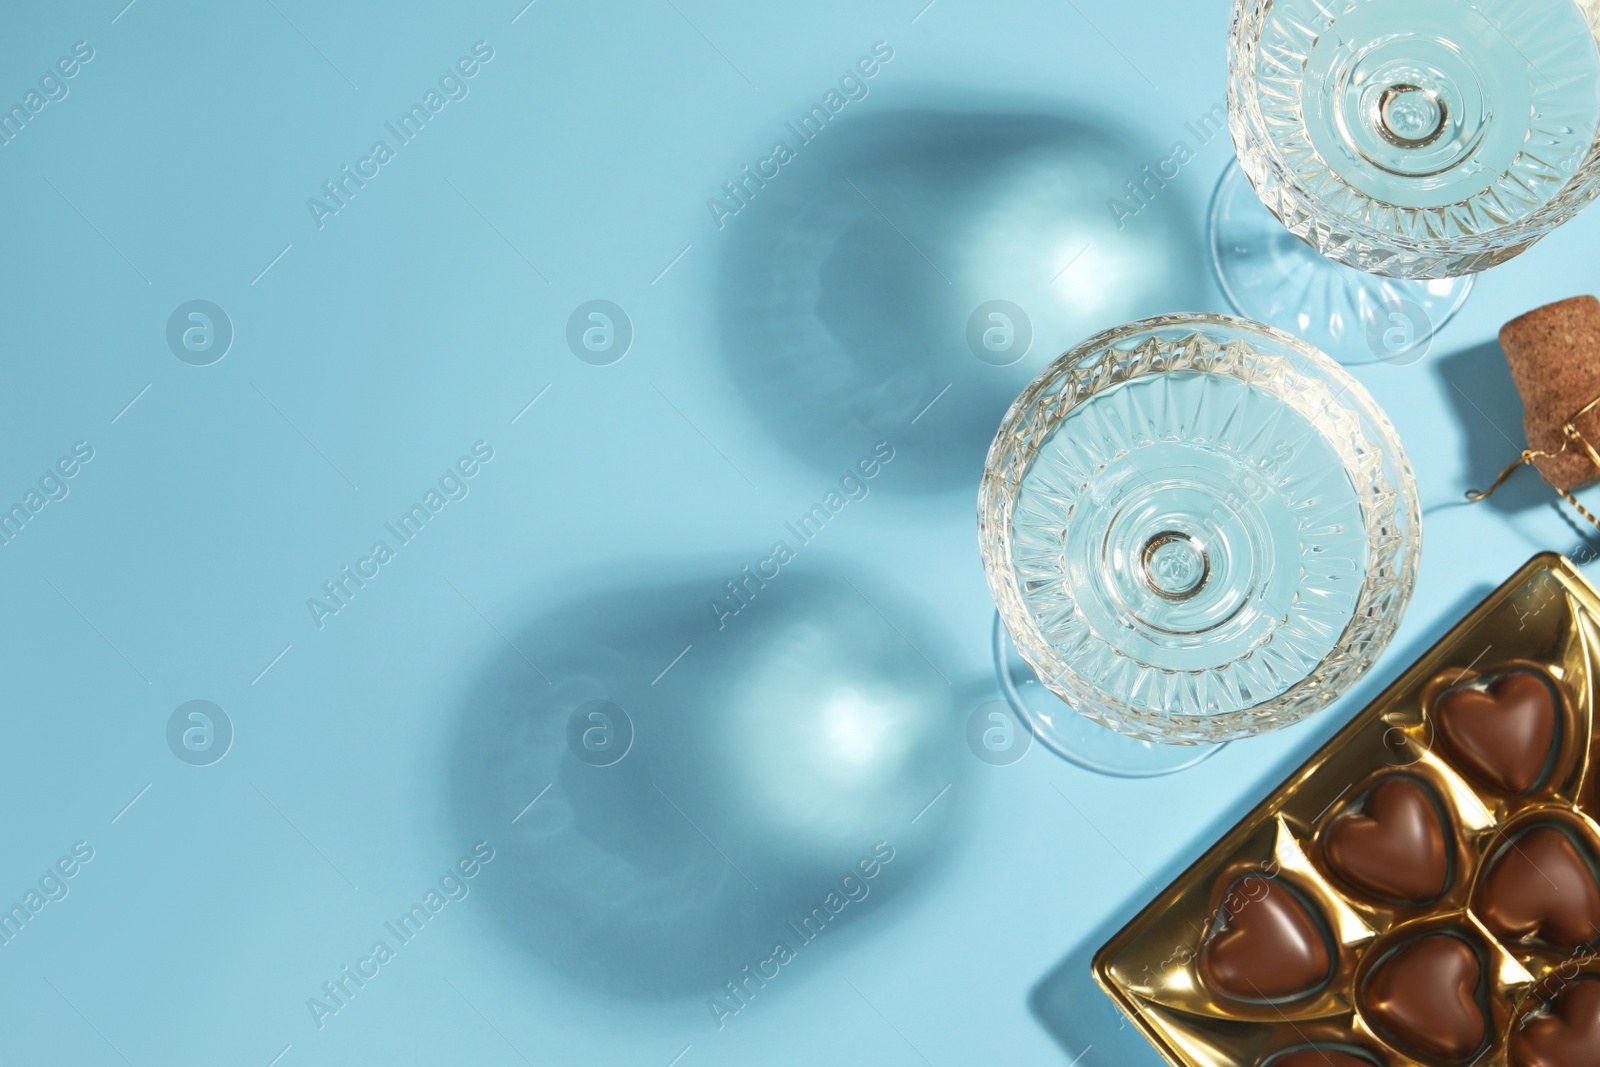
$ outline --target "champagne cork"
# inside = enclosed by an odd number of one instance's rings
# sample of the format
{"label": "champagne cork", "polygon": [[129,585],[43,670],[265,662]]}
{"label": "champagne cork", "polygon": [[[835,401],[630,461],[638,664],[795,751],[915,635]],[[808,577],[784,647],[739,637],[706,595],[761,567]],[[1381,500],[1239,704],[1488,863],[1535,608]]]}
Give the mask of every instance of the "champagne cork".
{"label": "champagne cork", "polygon": [[[1578,296],[1543,306],[1506,323],[1498,335],[1516,387],[1524,402],[1524,426],[1529,449],[1558,455],[1536,459],[1537,466],[1549,482],[1562,489],[1574,489],[1600,479],[1600,470],[1578,442],[1569,443],[1565,452],[1559,452],[1566,441],[1562,426],[1580,409],[1600,396],[1600,301],[1593,296]],[[1581,416],[1574,425],[1590,443],[1600,450],[1600,407]]]}

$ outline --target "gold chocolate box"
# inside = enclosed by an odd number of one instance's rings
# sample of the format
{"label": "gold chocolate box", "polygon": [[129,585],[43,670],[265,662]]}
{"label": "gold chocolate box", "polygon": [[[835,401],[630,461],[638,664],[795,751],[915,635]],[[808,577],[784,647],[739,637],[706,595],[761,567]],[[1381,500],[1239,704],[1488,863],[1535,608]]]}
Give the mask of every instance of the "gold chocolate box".
{"label": "gold chocolate box", "polygon": [[1184,1067],[1575,1067],[1600,1063],[1600,811],[1600,775],[1594,764],[1594,688],[1600,642],[1600,595],[1565,558],[1549,552],[1533,558],[1473,610],[1104,946],[1093,960],[1096,980],[1171,1063]]}

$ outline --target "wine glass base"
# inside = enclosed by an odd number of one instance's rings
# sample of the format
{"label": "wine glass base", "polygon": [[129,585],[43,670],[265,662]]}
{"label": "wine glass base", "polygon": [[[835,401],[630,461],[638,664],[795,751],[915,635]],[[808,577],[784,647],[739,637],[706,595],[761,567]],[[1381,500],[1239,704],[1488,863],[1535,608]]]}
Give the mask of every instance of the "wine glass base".
{"label": "wine glass base", "polygon": [[1210,210],[1209,239],[1219,285],[1235,310],[1241,315],[1297,335],[1342,363],[1386,362],[1401,366],[1423,358],[1434,336],[1459,310],[1472,288],[1473,276],[1434,280],[1396,279],[1364,272],[1326,258],[1286,229],[1261,201],[1236,161],[1226,169],[1214,193]]}
{"label": "wine glass base", "polygon": [[1129,778],[1157,777],[1190,768],[1209,758],[1226,745],[1164,745],[1125,736],[1079,714],[1044,686],[1014,647],[997,612],[993,628],[994,652],[999,683],[1005,698],[1042,744],[1073,764],[1104,775]]}

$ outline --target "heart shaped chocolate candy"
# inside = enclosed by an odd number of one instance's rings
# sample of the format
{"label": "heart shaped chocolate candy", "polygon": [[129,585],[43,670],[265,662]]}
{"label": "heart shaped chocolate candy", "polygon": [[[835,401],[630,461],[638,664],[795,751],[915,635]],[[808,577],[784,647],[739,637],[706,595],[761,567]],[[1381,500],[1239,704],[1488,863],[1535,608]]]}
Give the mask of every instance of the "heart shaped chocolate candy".
{"label": "heart shaped chocolate candy", "polygon": [[1575,839],[1559,827],[1540,824],[1511,838],[1493,855],[1478,893],[1477,909],[1486,926],[1499,938],[1512,942],[1542,941],[1566,952],[1595,945],[1600,939],[1600,890],[1595,870]]}
{"label": "heart shaped chocolate candy", "polygon": [[1367,792],[1359,808],[1335,818],[1322,833],[1323,856],[1330,870],[1352,887],[1365,894],[1390,902],[1420,906],[1433,902],[1445,893],[1450,879],[1449,843],[1440,810],[1429,789],[1413,778],[1397,775],[1385,778]]}
{"label": "heart shaped chocolate candy", "polygon": [[1464,939],[1445,933],[1426,934],[1393,950],[1370,970],[1358,995],[1358,1003],[1370,1026],[1394,1046],[1415,1058],[1448,1062],[1465,1062],[1482,1048],[1490,1030],[1477,996],[1483,970],[1477,953]]}
{"label": "heart shaped chocolate candy", "polygon": [[1225,998],[1248,1003],[1277,1003],[1301,999],[1320,990],[1332,977],[1335,959],[1329,937],[1308,906],[1293,890],[1258,873],[1236,880],[1226,896],[1200,953],[1199,972],[1207,986]]}
{"label": "heart shaped chocolate candy", "polygon": [[1512,1032],[1509,1061],[1511,1067],[1593,1067],[1600,1062],[1600,979],[1586,978],[1574,982],[1561,991],[1546,1010],[1532,1016]]}
{"label": "heart shaped chocolate candy", "polygon": [[1558,710],[1547,679],[1527,669],[1501,674],[1484,690],[1463,688],[1446,691],[1436,702],[1433,713],[1440,739],[1460,770],[1478,782],[1507,794],[1522,795],[1543,784],[1559,729]]}

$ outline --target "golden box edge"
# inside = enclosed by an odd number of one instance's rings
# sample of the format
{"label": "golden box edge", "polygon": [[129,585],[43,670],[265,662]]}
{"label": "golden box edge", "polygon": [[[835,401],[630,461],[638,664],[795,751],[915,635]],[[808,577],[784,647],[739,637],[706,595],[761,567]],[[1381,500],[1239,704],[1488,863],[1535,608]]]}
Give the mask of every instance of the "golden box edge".
{"label": "golden box edge", "polygon": [[1366,727],[1369,714],[1386,705],[1391,695],[1417,683],[1435,654],[1494,611],[1542,571],[1553,576],[1600,619],[1600,592],[1568,558],[1558,552],[1544,551],[1534,555],[1500,583],[1424,651],[1324,743],[1269,790],[1265,797],[1175,877],[1097,950],[1090,964],[1095,982],[1172,1067],[1186,1067],[1186,1062],[1146,1020],[1144,1014],[1111,978],[1111,963],[1149,919],[1172,905],[1193,872],[1236,850],[1249,830],[1271,814],[1273,806],[1289,793],[1292,785],[1325,760],[1326,756]]}

